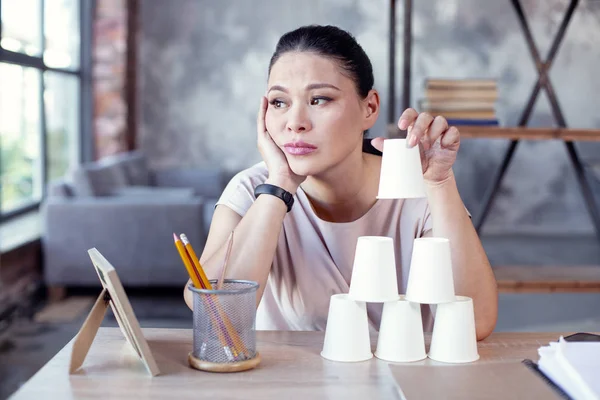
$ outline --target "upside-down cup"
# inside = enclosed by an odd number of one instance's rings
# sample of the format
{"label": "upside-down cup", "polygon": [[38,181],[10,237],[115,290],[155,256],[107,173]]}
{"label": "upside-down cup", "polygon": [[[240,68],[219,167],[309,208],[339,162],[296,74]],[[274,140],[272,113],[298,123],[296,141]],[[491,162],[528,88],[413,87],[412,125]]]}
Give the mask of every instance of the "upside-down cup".
{"label": "upside-down cup", "polygon": [[353,300],[346,294],[337,294],[331,296],[325,336],[323,347],[321,354],[323,358],[334,361],[347,362],[357,362],[371,359],[373,355],[371,350],[367,312],[365,303]]}
{"label": "upside-down cup", "polygon": [[419,146],[415,146],[411,148],[407,148],[406,139],[385,139],[383,145],[383,152],[380,176],[379,188],[377,198],[382,199],[417,198],[426,197],[425,187],[420,154]]}
{"label": "upside-down cup", "polygon": [[399,299],[394,247],[393,239],[389,237],[377,236],[362,236],[358,238],[357,242],[349,292],[351,298],[358,301],[371,302],[383,302],[396,300]]}
{"label": "upside-down cup", "polygon": [[433,360],[450,363],[466,363],[475,361],[479,359],[477,344],[473,301],[470,297],[457,296],[454,302],[441,304],[437,305],[430,349],[428,356]]}
{"label": "upside-down cup", "polygon": [[452,269],[450,246],[449,240],[445,238],[437,238],[418,238],[414,240],[412,255],[406,293],[406,299],[409,301],[424,304],[439,304],[455,301],[455,296]]}
{"label": "upside-down cup", "polygon": [[411,303],[401,296],[399,300],[384,303],[376,351],[375,356],[380,359],[393,362],[411,362],[421,360],[427,357],[425,346],[422,322],[420,305],[416,303]]}

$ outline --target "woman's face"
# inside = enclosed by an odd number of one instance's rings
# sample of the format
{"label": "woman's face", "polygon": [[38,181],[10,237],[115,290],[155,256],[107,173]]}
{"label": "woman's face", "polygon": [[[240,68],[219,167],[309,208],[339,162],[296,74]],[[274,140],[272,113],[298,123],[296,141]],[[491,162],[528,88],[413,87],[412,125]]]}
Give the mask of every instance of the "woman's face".
{"label": "woman's face", "polygon": [[372,108],[368,104],[368,100],[361,99],[352,80],[343,74],[339,66],[328,58],[308,52],[288,52],[281,56],[272,67],[269,78],[267,98],[269,103],[266,114],[266,127],[275,142],[284,153],[293,172],[301,176],[317,175],[340,163],[353,151],[362,146],[363,131],[371,127],[376,117],[372,115]]}

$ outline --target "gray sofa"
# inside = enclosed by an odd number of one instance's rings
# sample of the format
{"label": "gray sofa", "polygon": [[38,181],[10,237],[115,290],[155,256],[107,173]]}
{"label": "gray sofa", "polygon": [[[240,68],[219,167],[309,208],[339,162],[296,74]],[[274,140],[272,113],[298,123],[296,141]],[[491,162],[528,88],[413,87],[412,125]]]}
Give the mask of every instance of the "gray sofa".
{"label": "gray sofa", "polygon": [[50,287],[98,285],[98,279],[87,253],[88,248],[96,247],[115,267],[123,284],[129,286],[159,286],[182,285],[187,279],[187,273],[174,246],[172,233],[186,233],[199,256],[203,249],[215,204],[228,178],[224,172],[218,169],[202,168],[186,168],[155,170],[149,168],[144,154],[138,151],[122,154],[80,166],[66,179],[54,182],[49,187],[47,196],[42,205],[43,234],[42,239],[45,283]]}

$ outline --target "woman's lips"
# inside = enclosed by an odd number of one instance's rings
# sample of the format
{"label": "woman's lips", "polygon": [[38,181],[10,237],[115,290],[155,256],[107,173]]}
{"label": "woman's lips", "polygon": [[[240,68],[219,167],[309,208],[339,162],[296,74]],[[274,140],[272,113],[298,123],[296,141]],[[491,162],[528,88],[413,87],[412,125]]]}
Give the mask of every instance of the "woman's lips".
{"label": "woman's lips", "polygon": [[284,145],[284,148],[287,153],[291,155],[306,155],[311,153],[317,150],[317,147],[308,143],[302,142],[291,142]]}

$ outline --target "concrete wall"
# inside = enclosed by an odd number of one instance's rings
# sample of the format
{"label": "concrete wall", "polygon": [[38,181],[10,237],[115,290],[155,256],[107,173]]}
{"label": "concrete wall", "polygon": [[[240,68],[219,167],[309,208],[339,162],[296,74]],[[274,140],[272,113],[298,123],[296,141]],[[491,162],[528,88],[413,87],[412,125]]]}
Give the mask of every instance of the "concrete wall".
{"label": "concrete wall", "polygon": [[[141,102],[139,142],[155,166],[218,164],[230,170],[242,169],[260,159],[255,143],[255,115],[259,98],[265,89],[268,60],[280,35],[305,23],[335,24],[353,33],[371,58],[374,68],[376,84],[382,95],[383,112],[371,135],[385,135],[388,75],[388,0],[340,0],[270,1],[146,0],[141,3],[140,65],[139,80]],[[467,0],[420,0],[415,2],[412,94],[414,105],[421,95],[425,77],[493,77],[499,80],[500,95],[497,111],[503,125],[515,125],[538,76],[510,2]],[[559,141],[521,142],[483,232],[503,232],[592,233],[592,228],[563,144]],[[600,75],[596,72],[600,63],[600,2],[582,1],[575,14],[550,74],[559,101],[568,124],[573,127],[600,128]],[[455,169],[463,199],[474,215],[479,211],[480,200],[508,143],[501,140],[464,140]],[[566,6],[563,0],[524,0],[523,4],[542,57],[547,53]],[[548,101],[542,93],[530,121],[531,126],[554,125]],[[401,105],[402,22],[402,2],[398,1],[397,104]],[[600,146],[586,143],[577,145],[585,160],[599,162]]]}

